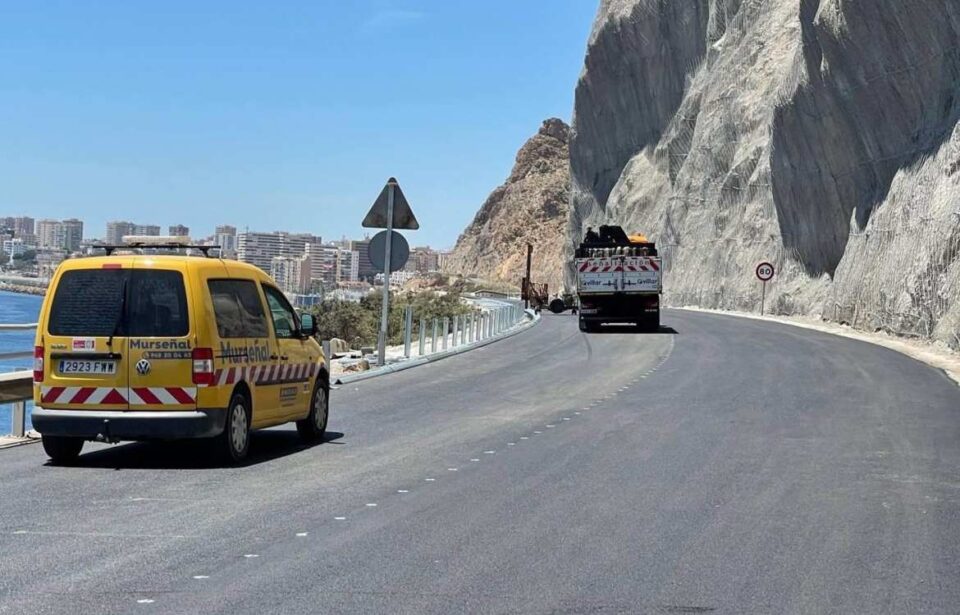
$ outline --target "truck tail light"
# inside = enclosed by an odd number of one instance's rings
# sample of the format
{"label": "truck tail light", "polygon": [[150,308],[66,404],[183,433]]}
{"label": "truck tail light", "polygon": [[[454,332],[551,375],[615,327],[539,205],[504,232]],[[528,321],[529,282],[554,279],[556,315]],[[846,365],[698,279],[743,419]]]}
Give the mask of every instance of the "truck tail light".
{"label": "truck tail light", "polygon": [[208,386],[214,384],[214,357],[212,348],[195,348],[192,352],[192,379],[194,384]]}
{"label": "truck tail light", "polygon": [[42,382],[44,377],[44,346],[35,346],[34,350],[33,375],[33,380],[36,384]]}

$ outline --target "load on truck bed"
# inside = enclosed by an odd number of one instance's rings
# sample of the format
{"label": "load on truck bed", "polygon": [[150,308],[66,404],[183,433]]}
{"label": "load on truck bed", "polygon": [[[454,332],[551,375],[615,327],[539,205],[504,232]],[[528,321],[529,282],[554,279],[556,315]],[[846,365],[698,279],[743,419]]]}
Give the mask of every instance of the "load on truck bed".
{"label": "load on truck bed", "polygon": [[660,329],[660,295],[662,291],[662,262],[657,253],[656,244],[642,235],[627,236],[620,226],[601,226],[598,234],[590,228],[576,252],[575,263],[580,310],[579,324],[582,331],[594,331],[605,323],[631,323],[643,329]]}

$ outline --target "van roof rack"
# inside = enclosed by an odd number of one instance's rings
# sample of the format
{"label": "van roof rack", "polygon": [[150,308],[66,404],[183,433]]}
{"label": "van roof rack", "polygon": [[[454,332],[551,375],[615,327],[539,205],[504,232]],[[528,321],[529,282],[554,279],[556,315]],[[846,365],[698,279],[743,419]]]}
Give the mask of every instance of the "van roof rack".
{"label": "van roof rack", "polygon": [[196,245],[184,243],[153,243],[131,242],[133,243],[119,244],[96,245],[91,247],[105,250],[106,256],[110,256],[117,250],[122,250],[126,249],[131,250],[158,249],[194,249],[200,251],[204,257],[210,257],[209,251],[222,248],[218,245]]}

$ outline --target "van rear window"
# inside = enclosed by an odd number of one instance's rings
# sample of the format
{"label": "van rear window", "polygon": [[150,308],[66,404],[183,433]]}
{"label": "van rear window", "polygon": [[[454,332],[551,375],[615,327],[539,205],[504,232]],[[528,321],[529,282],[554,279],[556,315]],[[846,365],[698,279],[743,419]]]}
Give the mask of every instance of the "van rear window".
{"label": "van rear window", "polygon": [[51,335],[107,337],[111,335],[135,337],[181,337],[189,332],[188,312],[183,279],[179,272],[166,270],[92,269],[65,272],[57,285],[51,308],[48,329]]}

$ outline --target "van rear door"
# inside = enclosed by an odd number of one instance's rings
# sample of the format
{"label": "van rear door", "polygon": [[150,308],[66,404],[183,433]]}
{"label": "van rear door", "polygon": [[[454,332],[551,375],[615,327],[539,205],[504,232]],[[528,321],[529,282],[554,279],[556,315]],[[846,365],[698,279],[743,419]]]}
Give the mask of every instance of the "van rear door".
{"label": "van rear door", "polygon": [[184,410],[197,408],[197,389],[193,381],[192,358],[193,338],[188,305],[188,288],[183,273],[178,270],[153,268],[148,260],[141,259],[136,262],[131,274],[126,320],[129,360],[127,364],[129,385],[129,410]]}
{"label": "van rear door", "polygon": [[90,409],[92,405],[100,409],[115,410],[128,410],[128,364],[127,339],[123,329],[125,308],[129,288],[131,259],[105,264],[99,268],[66,270],[61,273],[53,287],[54,294],[41,338],[44,372],[40,387],[39,406],[50,409]]}

